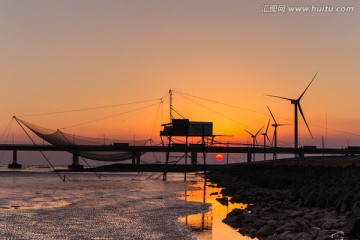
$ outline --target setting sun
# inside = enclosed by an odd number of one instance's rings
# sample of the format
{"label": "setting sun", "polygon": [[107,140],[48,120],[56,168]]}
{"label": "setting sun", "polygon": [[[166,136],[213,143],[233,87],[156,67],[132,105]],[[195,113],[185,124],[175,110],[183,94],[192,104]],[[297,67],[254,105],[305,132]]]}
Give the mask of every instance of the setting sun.
{"label": "setting sun", "polygon": [[221,154],[217,154],[215,158],[217,162],[218,161],[222,161],[223,159],[223,155]]}

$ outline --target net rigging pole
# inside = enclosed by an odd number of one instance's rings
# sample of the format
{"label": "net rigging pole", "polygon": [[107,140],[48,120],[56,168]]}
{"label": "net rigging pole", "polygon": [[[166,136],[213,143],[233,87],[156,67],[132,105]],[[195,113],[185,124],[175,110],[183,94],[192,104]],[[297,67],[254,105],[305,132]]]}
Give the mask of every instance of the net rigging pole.
{"label": "net rigging pole", "polygon": [[169,96],[170,100],[169,99],[170,105],[169,113],[170,115],[170,122],[171,122],[173,118],[172,109],[173,111],[172,102],[172,91],[170,88],[169,92]]}

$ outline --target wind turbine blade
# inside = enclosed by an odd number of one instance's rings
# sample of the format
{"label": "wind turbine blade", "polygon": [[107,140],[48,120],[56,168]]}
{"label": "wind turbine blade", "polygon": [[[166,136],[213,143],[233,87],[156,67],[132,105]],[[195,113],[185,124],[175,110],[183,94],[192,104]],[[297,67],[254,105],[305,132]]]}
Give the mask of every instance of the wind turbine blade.
{"label": "wind turbine blade", "polygon": [[272,147],[272,143],[269,137],[268,136],[267,134],[266,137]]}
{"label": "wind turbine blade", "polygon": [[263,128],[265,126],[262,126],[255,135],[255,138]]}
{"label": "wind turbine blade", "polygon": [[304,114],[300,105],[300,103],[298,106],[303,119],[305,123],[312,138],[313,138],[313,136],[307,122],[305,118]]}
{"label": "wind turbine blade", "polygon": [[277,98],[283,99],[291,101],[294,101],[296,99],[292,99],[279,96],[271,95],[264,95],[267,96]]}
{"label": "wind turbine blade", "polygon": [[277,123],[269,107],[267,106],[268,109],[275,123],[276,125]]}
{"label": "wind turbine blade", "polygon": [[270,122],[270,118],[268,121],[268,122],[265,133],[266,136],[267,134]]}
{"label": "wind turbine blade", "polygon": [[244,130],[252,136],[250,137],[255,137],[252,133],[246,130]]}
{"label": "wind turbine blade", "polygon": [[299,102],[303,96],[311,84],[314,80],[318,73],[317,71],[316,73],[309,84],[308,85],[304,91],[298,99]]}

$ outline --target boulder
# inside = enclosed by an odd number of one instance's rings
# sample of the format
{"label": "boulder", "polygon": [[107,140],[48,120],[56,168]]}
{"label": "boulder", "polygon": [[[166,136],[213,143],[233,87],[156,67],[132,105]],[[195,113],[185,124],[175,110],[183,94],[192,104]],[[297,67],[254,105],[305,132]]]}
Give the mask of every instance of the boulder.
{"label": "boulder", "polygon": [[275,229],[269,225],[263,225],[255,234],[255,236],[260,237],[264,237],[275,234]]}
{"label": "boulder", "polygon": [[229,202],[227,197],[223,197],[221,198],[217,198],[215,199],[223,205],[228,206],[228,202]]}
{"label": "boulder", "polygon": [[222,221],[230,226],[235,228],[239,228],[241,225],[242,221],[244,217],[244,211],[236,208],[237,209],[232,210],[229,214],[227,214],[226,218],[222,220]]}
{"label": "boulder", "polygon": [[289,217],[294,218],[303,217],[305,213],[303,212],[305,211],[298,210],[300,211],[295,211],[291,213],[290,213]]}
{"label": "boulder", "polygon": [[356,236],[360,235],[360,209],[358,206],[353,212],[350,217],[349,217],[347,222],[344,228],[344,230],[345,234],[349,235]]}

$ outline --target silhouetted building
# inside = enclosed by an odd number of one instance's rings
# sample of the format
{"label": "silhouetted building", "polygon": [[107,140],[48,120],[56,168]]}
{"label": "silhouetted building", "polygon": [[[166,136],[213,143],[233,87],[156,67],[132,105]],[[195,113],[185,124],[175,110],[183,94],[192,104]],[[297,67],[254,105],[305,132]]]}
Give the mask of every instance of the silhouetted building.
{"label": "silhouetted building", "polygon": [[197,122],[189,121],[189,119],[172,119],[172,123],[163,124],[164,127],[163,131],[160,131],[160,136],[182,136],[187,137],[185,136],[192,137],[213,136],[213,123],[211,122]]}

